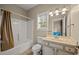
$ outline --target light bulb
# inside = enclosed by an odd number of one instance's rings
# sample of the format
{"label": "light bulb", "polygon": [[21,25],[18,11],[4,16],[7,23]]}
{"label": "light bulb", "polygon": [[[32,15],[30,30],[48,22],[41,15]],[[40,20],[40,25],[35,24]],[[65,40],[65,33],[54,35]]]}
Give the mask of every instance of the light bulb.
{"label": "light bulb", "polygon": [[59,10],[56,10],[55,13],[57,17],[59,14]]}
{"label": "light bulb", "polygon": [[62,14],[65,14],[67,12],[63,11]]}
{"label": "light bulb", "polygon": [[52,16],[53,16],[53,14],[49,15]]}
{"label": "light bulb", "polygon": [[56,13],[56,16],[60,15],[58,14],[60,13]]}
{"label": "light bulb", "polygon": [[49,11],[49,15],[52,15],[54,13],[50,12]]}
{"label": "light bulb", "polygon": [[59,13],[59,10],[56,10],[55,13]]}
{"label": "light bulb", "polygon": [[67,8],[63,8],[62,11],[67,11]]}

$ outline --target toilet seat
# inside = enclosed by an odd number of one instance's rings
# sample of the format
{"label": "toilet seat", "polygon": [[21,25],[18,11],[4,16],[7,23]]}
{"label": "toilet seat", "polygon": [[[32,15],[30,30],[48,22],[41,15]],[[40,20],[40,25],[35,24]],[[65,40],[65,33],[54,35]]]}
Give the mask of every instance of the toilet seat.
{"label": "toilet seat", "polygon": [[37,44],[33,46],[32,49],[33,54],[35,55],[39,54],[39,53],[41,49],[41,45],[39,44]]}
{"label": "toilet seat", "polygon": [[33,52],[35,50],[37,50],[41,49],[41,45],[39,44],[37,44],[32,47]]}

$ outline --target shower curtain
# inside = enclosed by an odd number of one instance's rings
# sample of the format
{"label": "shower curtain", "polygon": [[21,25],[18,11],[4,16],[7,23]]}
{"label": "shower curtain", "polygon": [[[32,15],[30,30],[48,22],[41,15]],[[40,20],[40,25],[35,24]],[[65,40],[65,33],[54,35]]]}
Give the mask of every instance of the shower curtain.
{"label": "shower curtain", "polygon": [[1,51],[4,51],[14,47],[14,43],[12,30],[11,23],[11,13],[8,11],[3,10],[3,13],[1,26],[1,42],[2,40],[1,47]]}

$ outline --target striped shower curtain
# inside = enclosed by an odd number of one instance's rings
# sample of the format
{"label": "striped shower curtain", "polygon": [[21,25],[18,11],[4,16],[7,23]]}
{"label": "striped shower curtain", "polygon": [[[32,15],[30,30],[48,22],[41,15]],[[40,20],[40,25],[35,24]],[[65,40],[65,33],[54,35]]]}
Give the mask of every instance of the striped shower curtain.
{"label": "striped shower curtain", "polygon": [[11,13],[8,11],[3,10],[3,13],[1,26],[1,42],[2,40],[1,47],[1,51],[3,51],[13,48],[14,46],[13,36],[11,24]]}

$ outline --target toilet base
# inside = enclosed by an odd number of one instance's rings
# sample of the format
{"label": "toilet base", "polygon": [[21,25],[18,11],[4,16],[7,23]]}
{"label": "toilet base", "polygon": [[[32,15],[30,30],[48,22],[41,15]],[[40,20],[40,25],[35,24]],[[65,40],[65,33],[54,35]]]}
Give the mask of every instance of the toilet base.
{"label": "toilet base", "polygon": [[33,52],[33,55],[40,55],[40,53],[38,52]]}

